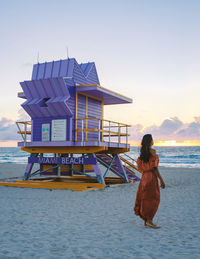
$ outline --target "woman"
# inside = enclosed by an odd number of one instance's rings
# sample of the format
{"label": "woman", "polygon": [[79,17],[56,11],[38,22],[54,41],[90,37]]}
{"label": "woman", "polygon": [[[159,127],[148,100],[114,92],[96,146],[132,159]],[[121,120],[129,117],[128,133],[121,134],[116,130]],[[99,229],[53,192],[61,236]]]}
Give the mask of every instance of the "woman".
{"label": "woman", "polygon": [[165,188],[165,184],[158,170],[159,158],[154,149],[152,149],[153,143],[152,134],[147,134],[143,136],[141,146],[140,155],[137,160],[137,164],[138,168],[142,173],[142,177],[139,185],[136,197],[135,205],[134,210],[136,215],[141,217],[144,221],[144,225],[149,227],[156,228],[160,228],[153,223],[153,218],[157,211],[160,201],[160,190],[158,180],[159,178],[160,182],[161,188]]}

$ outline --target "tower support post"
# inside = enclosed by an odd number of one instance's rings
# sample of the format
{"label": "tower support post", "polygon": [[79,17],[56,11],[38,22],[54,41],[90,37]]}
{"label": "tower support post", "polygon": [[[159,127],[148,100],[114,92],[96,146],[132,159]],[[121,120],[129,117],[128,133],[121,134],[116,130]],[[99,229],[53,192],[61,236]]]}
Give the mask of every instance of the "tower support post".
{"label": "tower support post", "polygon": [[118,154],[116,154],[115,157],[115,163],[117,164],[120,174],[124,175],[124,179],[126,183],[130,183],[129,182],[126,172],[126,171],[122,164],[122,162]]}
{"label": "tower support post", "polygon": [[95,154],[93,152],[92,157],[94,157],[96,160],[96,164],[93,164],[94,171],[96,175],[97,179],[99,183],[105,184],[105,181],[101,171],[98,165],[97,159]]}

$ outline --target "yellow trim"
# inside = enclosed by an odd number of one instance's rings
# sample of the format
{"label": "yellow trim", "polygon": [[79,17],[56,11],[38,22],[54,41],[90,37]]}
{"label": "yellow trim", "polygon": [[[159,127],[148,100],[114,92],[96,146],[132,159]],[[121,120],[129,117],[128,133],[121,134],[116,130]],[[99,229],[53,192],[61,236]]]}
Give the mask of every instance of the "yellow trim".
{"label": "yellow trim", "polygon": [[[111,136],[119,136],[118,132],[112,131],[101,130],[95,129],[83,129],[84,132],[91,131],[99,132],[99,131],[103,133],[105,132],[106,133],[110,133],[110,137]],[[130,134],[122,133],[120,133],[120,136],[130,136]],[[81,132],[83,130],[81,129],[76,129],[77,132]],[[109,135],[103,135],[105,136],[109,136]],[[113,134],[115,135],[112,135]]]}
{"label": "yellow trim", "polygon": [[[84,132],[87,132],[87,131],[96,131],[96,132],[99,131],[98,129],[83,129]],[[81,132],[82,131],[82,129],[76,129],[77,132]],[[100,131],[101,131],[101,130]]]}
{"label": "yellow trim", "polygon": [[[88,96],[86,96],[86,118],[88,117]],[[86,131],[88,127],[88,120],[86,119]],[[87,140],[87,130],[86,132],[86,142]]]}
{"label": "yellow trim", "polygon": [[105,184],[95,183],[88,183],[80,182],[82,183],[68,182],[64,182],[48,181],[42,180],[44,181],[33,181],[27,180],[29,181],[21,180],[23,181],[9,182],[0,182],[0,186],[18,187],[27,188],[33,188],[52,189],[68,189],[78,191],[85,191],[93,189],[105,189]]}
{"label": "yellow trim", "polygon": [[107,149],[109,150],[105,153],[112,154],[118,154],[128,152],[130,151],[130,148],[118,148],[112,147]]}
{"label": "yellow trim", "polygon": [[[75,115],[75,130],[77,129],[77,120],[78,106],[78,92],[76,92],[76,102]],[[75,141],[77,141],[77,131],[75,131],[75,136]]]}
{"label": "yellow trim", "polygon": [[110,92],[114,94],[118,95],[122,97],[130,100],[131,102],[132,100],[132,99],[123,95],[116,92],[103,87],[99,87]]}
{"label": "yellow trim", "polygon": [[18,92],[18,96],[20,94],[24,94],[24,92]]}
{"label": "yellow trim", "polygon": [[[94,179],[87,176],[79,175],[75,175],[71,176],[66,178],[66,177],[57,178],[56,181],[63,182],[68,182],[75,181],[91,183],[97,183],[97,180]],[[124,180],[122,178],[116,177],[105,177],[104,179],[106,183],[124,183]],[[91,164],[90,166],[92,166]]]}
{"label": "yellow trim", "polygon": [[[92,171],[94,171],[93,166],[89,164],[85,164],[84,166],[86,171],[87,170],[94,172]],[[60,168],[61,172],[70,172],[71,170],[71,168],[62,167],[62,165]],[[82,171],[82,166],[84,165],[78,165],[80,164],[76,165],[73,165],[73,169],[77,170]],[[66,165],[69,166],[71,165]]]}
{"label": "yellow trim", "polygon": [[[103,123],[104,125],[103,121],[104,123],[104,101],[102,101],[102,114],[101,112],[102,117],[101,115],[102,121],[102,131],[104,127]],[[101,135],[101,139],[103,142],[103,131]]]}
{"label": "yellow trim", "polygon": [[[108,120],[103,119],[103,121],[112,122],[110,123],[122,124],[119,126],[120,125],[112,126],[110,127],[116,127],[114,128],[119,127],[127,127],[125,126],[130,127],[131,127],[131,125],[123,124],[125,123],[116,122]],[[77,120],[81,120],[92,119],[102,120],[100,118],[94,117],[90,117],[86,118],[77,118]],[[104,127],[108,127],[110,126],[106,126]]]}
{"label": "yellow trim", "polygon": [[88,153],[94,153],[104,151],[106,151],[108,148],[104,146],[82,146],[80,147],[75,146],[71,147],[21,147],[21,151],[22,150],[26,152],[33,153],[53,153],[51,154],[60,153],[64,154],[71,153],[79,154]]}
{"label": "yellow trim", "polygon": [[83,93],[78,91],[77,92],[77,93],[82,95],[90,97],[90,98],[98,100],[102,102],[104,100],[99,98]]}
{"label": "yellow trim", "polygon": [[32,123],[32,121],[16,121],[17,125],[18,123],[23,124],[31,125]]}
{"label": "yellow trim", "polygon": [[98,119],[99,121],[99,118],[95,117],[88,117],[86,118],[77,118],[77,120],[81,120],[92,119]]}
{"label": "yellow trim", "polygon": [[[19,131],[16,133],[21,134],[25,134],[25,131]],[[28,135],[31,135],[31,131],[26,131],[27,136]]]}
{"label": "yellow trim", "polygon": [[100,85],[96,84],[93,84],[89,85],[76,85],[76,87],[90,87],[94,86],[101,87]]}

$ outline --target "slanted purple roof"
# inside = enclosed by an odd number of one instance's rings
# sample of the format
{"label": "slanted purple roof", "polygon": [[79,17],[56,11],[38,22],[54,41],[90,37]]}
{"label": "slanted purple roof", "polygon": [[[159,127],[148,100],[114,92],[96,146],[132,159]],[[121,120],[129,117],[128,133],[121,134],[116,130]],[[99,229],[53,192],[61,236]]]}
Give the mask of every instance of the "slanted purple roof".
{"label": "slanted purple roof", "polygon": [[73,79],[75,84],[100,84],[94,62],[90,62],[82,64],[79,65],[76,60],[77,59],[71,58],[70,59],[48,62],[35,64],[33,67],[32,76],[32,80],[46,79],[50,78],[63,77],[71,78]]}
{"label": "slanted purple roof", "polygon": [[67,103],[70,97],[69,91],[63,78],[48,78],[50,79],[45,79],[26,81],[20,83],[27,101],[22,104],[23,109],[33,118],[38,117],[44,117],[61,116],[65,115],[66,116],[73,116],[73,114]]}
{"label": "slanted purple roof", "polygon": [[81,92],[94,97],[104,100],[104,105],[118,104],[127,103],[132,103],[132,99],[119,94],[109,90],[110,89],[107,89],[98,85],[94,85],[86,86],[88,85],[84,85],[82,86],[76,86],[76,91]]}

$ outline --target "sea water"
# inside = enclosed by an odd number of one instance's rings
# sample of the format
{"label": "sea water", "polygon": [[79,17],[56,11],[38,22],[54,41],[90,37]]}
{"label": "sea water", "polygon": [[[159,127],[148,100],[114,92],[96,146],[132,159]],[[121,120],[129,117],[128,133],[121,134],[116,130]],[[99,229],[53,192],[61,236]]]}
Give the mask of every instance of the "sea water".
{"label": "sea water", "polygon": [[[158,146],[154,147],[154,148],[159,156],[160,162],[159,166],[168,167],[173,167],[192,168],[200,168],[200,146],[180,147],[156,147]],[[133,157],[138,157],[140,152],[140,148],[138,147],[131,147],[131,151],[128,153]]]}
{"label": "sea water", "polygon": [[[173,167],[194,168],[200,168],[200,149],[199,145],[194,147],[155,147],[160,159],[160,166],[167,167]],[[0,163],[7,163],[26,164],[29,153],[21,151],[20,148],[14,147],[0,147]],[[136,160],[139,155],[140,149],[139,147],[131,147],[131,151],[127,153],[129,155]]]}

